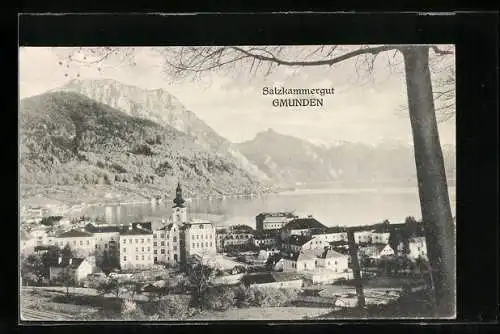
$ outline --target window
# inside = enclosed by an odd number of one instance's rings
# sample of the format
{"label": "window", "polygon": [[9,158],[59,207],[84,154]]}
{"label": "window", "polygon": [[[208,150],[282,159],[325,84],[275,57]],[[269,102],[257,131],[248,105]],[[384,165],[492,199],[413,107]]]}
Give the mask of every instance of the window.
{"label": "window", "polygon": [[150,243],[150,238],[147,238],[147,243]]}
{"label": "window", "polygon": [[156,247],[157,246],[157,242],[153,242],[153,246]]}
{"label": "window", "polygon": [[83,241],[81,239],[80,241],[80,246],[82,246],[83,245]]}
{"label": "window", "polygon": [[206,241],[205,246],[208,247],[208,242],[207,243]]}
{"label": "window", "polygon": [[165,235],[163,233],[159,236],[162,238],[165,238]]}
{"label": "window", "polygon": [[210,247],[212,247],[212,242],[210,242]]}
{"label": "window", "polygon": [[174,235],[173,240],[174,243],[175,241],[176,243],[177,239]]}
{"label": "window", "polygon": [[123,261],[127,261],[127,259],[125,255],[123,258]]}
{"label": "window", "polygon": [[154,256],[154,262],[156,263],[158,261],[156,256],[155,258]]}
{"label": "window", "polygon": [[[95,246],[96,250],[98,247],[97,243]],[[62,247],[62,244],[61,245]]]}
{"label": "window", "polygon": [[147,251],[150,252],[150,247],[147,247]]}
{"label": "window", "polygon": [[144,239],[141,238],[141,243],[144,243]]}
{"label": "window", "polygon": [[139,260],[139,256],[137,254],[136,256],[136,261],[138,261]]}
{"label": "window", "polygon": [[156,233],[155,235],[154,233],[153,238],[156,239],[157,237]]}
{"label": "window", "polygon": [[177,250],[177,246],[173,246],[173,249],[174,251]]}
{"label": "window", "polygon": [[123,248],[123,252],[126,253],[126,248]]}
{"label": "window", "polygon": [[145,248],[143,246],[141,250],[143,253],[145,250]]}
{"label": "window", "polygon": [[86,241],[87,245],[90,245],[90,241],[88,240]]}
{"label": "window", "polygon": [[157,254],[157,250],[155,250],[152,252],[156,255]]}
{"label": "window", "polygon": [[104,244],[104,248],[107,249],[108,248],[108,244]]}
{"label": "window", "polygon": [[110,241],[114,241],[114,238],[113,237],[109,238],[112,240]]}
{"label": "window", "polygon": [[136,252],[140,251],[139,250],[138,246],[137,248],[136,246]]}
{"label": "window", "polygon": [[161,241],[161,246],[165,246],[165,242],[163,241]]}
{"label": "window", "polygon": [[135,239],[136,244],[138,244],[139,240],[137,239]]}
{"label": "window", "polygon": [[165,249],[161,249],[161,254],[165,254]]}
{"label": "window", "polygon": [[142,255],[141,259],[144,261],[145,257],[144,259],[144,255]]}

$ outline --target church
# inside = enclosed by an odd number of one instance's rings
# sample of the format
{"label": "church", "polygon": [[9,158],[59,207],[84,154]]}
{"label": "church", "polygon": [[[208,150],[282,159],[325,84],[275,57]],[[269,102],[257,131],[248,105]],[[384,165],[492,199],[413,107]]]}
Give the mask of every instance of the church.
{"label": "church", "polygon": [[179,182],[176,189],[176,195],[173,201],[172,213],[170,218],[164,226],[153,232],[153,262],[156,264],[165,264],[175,266],[185,262],[190,256],[197,255],[203,258],[210,258],[216,255],[216,232],[215,225],[208,221],[188,219],[186,202],[183,197],[181,184]]}

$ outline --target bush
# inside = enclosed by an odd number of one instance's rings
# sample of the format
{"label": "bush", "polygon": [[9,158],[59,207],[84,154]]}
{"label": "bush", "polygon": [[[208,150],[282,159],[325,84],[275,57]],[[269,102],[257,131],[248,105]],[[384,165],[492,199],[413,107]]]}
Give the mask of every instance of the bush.
{"label": "bush", "polygon": [[259,288],[254,291],[255,299],[254,304],[255,302],[256,306],[263,307],[274,307],[285,306],[294,300],[295,300],[298,294],[298,291],[293,289],[286,289],[264,288]]}
{"label": "bush", "polygon": [[236,306],[237,303],[236,294],[233,288],[226,286],[220,286],[216,287],[211,287],[204,291],[202,299],[204,308],[209,310],[222,311],[226,310],[231,307]]}
{"label": "bush", "polygon": [[192,311],[189,306],[189,297],[185,295],[168,295],[158,301],[150,302],[143,304],[144,310],[148,315],[157,317],[161,320],[168,319],[177,320],[181,320],[191,315]]}

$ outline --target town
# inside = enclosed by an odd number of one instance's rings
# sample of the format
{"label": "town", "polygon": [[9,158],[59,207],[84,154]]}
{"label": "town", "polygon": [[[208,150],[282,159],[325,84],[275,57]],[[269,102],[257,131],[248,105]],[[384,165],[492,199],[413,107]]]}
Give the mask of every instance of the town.
{"label": "town", "polygon": [[[427,248],[423,225],[410,216],[402,223],[396,224],[386,221],[372,225],[351,227],[337,226],[325,226],[311,215],[300,217],[291,212],[262,212],[255,216],[255,229],[247,225],[220,227],[208,220],[189,219],[188,208],[179,182],[173,202],[172,215],[157,222],[140,222],[112,225],[83,218],[70,220],[60,216],[39,217],[36,224],[30,219],[22,219],[20,236],[22,301],[22,314],[28,320],[67,319],[80,320],[83,316],[78,306],[88,301],[89,307],[99,312],[90,314],[88,320],[103,314],[108,318],[124,319],[137,313],[145,314],[157,320],[171,320],[189,318],[201,310],[224,311],[232,308],[301,306],[311,308],[315,307],[339,312],[359,305],[359,296],[354,288],[357,275],[364,283],[364,299],[368,305],[388,304],[410,292],[429,288]],[[113,308],[104,300],[113,300]],[[74,306],[74,315],[66,313]],[[64,305],[61,309],[53,306]]]}

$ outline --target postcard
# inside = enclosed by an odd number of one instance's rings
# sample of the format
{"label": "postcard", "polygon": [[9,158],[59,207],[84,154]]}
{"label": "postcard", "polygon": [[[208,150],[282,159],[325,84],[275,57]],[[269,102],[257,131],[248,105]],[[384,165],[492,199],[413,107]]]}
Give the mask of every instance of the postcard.
{"label": "postcard", "polygon": [[380,319],[451,318],[456,317],[455,210],[455,49],[453,45],[260,45],[133,47],[19,47],[19,179],[20,195],[19,272],[21,321],[175,321]]}

